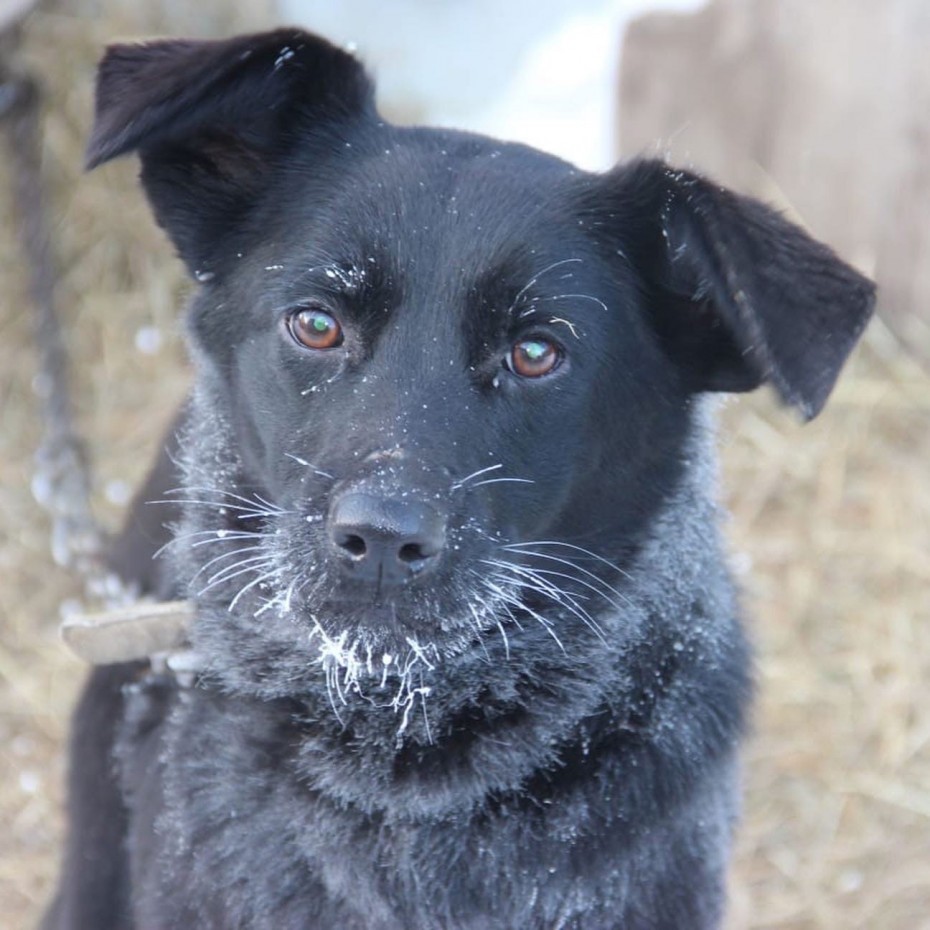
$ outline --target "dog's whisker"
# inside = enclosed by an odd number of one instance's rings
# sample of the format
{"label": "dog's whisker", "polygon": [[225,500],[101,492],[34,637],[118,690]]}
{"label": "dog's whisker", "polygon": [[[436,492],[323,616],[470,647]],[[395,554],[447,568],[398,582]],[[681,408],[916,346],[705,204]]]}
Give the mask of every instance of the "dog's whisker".
{"label": "dog's whisker", "polygon": [[551,623],[537,611],[522,601],[518,595],[507,590],[502,586],[513,584],[512,579],[498,575],[494,577],[501,583],[497,584],[491,578],[485,578],[483,583],[503,601],[527,613],[542,626],[545,631],[554,639],[563,653],[567,655],[565,647],[553,629]]}
{"label": "dog's whisker", "polygon": [[245,539],[261,539],[266,538],[266,534],[253,532],[237,531],[216,530],[214,531],[207,531],[214,536],[191,544],[190,548],[201,548],[205,546],[228,542],[233,542]]}
{"label": "dog's whisker", "polygon": [[[520,570],[533,576],[556,577],[571,581],[584,587],[599,597],[605,600],[618,610],[622,610],[624,606],[630,606],[630,600],[596,575],[573,563],[553,556],[538,554],[538,557],[559,562],[571,568],[575,572],[579,572],[593,579],[597,584],[580,577],[576,573],[561,572],[553,570],[520,565]],[[614,596],[620,599],[623,603],[614,600]],[[509,562],[502,564],[515,565]]]}
{"label": "dog's whisker", "polygon": [[504,477],[498,477],[474,483],[469,487],[474,488],[489,484],[509,482],[518,483],[535,484],[535,481],[531,479]]}
{"label": "dog's whisker", "polygon": [[451,487],[452,492],[458,490],[465,486],[471,480],[479,476],[503,467],[503,463],[499,463],[482,468],[475,471],[453,483]]}
{"label": "dog's whisker", "polygon": [[247,509],[259,513],[264,513],[270,516],[282,515],[290,512],[263,498],[254,491],[252,498],[222,488],[200,485],[191,485],[170,489],[165,492],[171,499],[155,503],[197,503],[228,507],[230,509],[244,509],[237,505],[230,504],[222,500],[218,501],[199,499],[180,499],[172,495],[185,494],[191,495],[199,493],[212,494],[237,501]]}
{"label": "dog's whisker", "polygon": [[[499,595],[504,601],[509,603],[533,617],[553,639],[559,647],[563,654],[567,655],[564,645],[556,634],[550,621],[521,600],[518,595],[509,593],[499,586],[495,585],[491,582],[492,586],[492,590],[496,590]],[[504,584],[510,583],[510,579],[499,576],[499,580]]]}
{"label": "dog's whisker", "polygon": [[289,584],[284,597],[282,610],[283,609],[285,613],[289,613],[291,609],[292,597],[295,587],[299,579],[296,575]]}
{"label": "dog's whisker", "polygon": [[195,574],[191,577],[191,581],[196,580],[199,576],[213,565],[226,559],[233,558],[252,552],[260,552],[265,550],[266,547],[259,545],[244,547],[238,547],[214,557],[201,566]]}
{"label": "dog's whisker", "polygon": [[[510,643],[503,625],[500,619],[483,598],[477,594],[473,594],[474,600],[475,598],[488,616],[493,620],[495,625],[500,633],[504,647],[505,657],[509,662],[510,658]],[[475,620],[475,628],[482,646],[485,650],[487,656],[487,649],[484,645],[483,639],[484,625],[473,603],[469,602],[469,608]],[[490,662],[490,655],[488,659]]]}
{"label": "dog's whisker", "polygon": [[[212,529],[185,533],[175,536],[157,549],[153,554],[152,558],[157,559],[170,549],[197,537],[205,536],[212,537],[205,542],[222,542],[228,540],[253,537],[259,538],[265,534],[243,531],[219,530]],[[191,548],[199,547],[202,543],[191,544]]]}
{"label": "dog's whisker", "polygon": [[582,263],[582,259],[578,258],[567,258],[552,263],[535,274],[518,292],[507,311],[509,315],[512,315],[523,296],[528,290],[536,284],[541,277],[556,268],[571,263]]}
{"label": "dog's whisker", "polygon": [[248,507],[223,501],[214,501],[190,498],[172,498],[174,499],[146,501],[146,504],[168,504],[172,505],[183,504],[212,508],[219,513],[225,513],[229,511],[238,512],[237,519],[243,519],[262,518],[266,519],[279,517],[295,511],[268,511],[254,507]]}
{"label": "dog's whisker", "polygon": [[507,592],[517,598],[521,607],[532,612],[532,608],[522,600],[518,592],[531,592],[548,599],[576,616],[599,637],[603,639],[602,631],[592,616],[578,601],[578,596],[559,587],[548,580],[534,576],[532,572],[512,563],[496,561],[487,561],[486,563],[498,569],[492,574],[498,581],[515,589]]}
{"label": "dog's whisker", "polygon": [[[537,540],[535,541],[508,543],[500,548],[516,551],[541,546],[567,548],[578,552],[602,564],[626,578],[631,579],[629,573],[599,554],[583,547],[567,542],[555,540]],[[544,553],[532,553],[542,557]]]}
{"label": "dog's whisker", "polygon": [[[633,601],[626,595],[591,571],[573,561],[546,553],[536,553],[528,551],[519,551],[515,554],[541,559],[563,565],[570,569],[572,573],[567,576],[577,583],[589,587],[619,610],[634,606]],[[530,570],[545,573],[559,574],[549,569],[534,568]],[[588,583],[582,577],[592,580]],[[613,598],[617,599],[621,603],[617,603]]]}
{"label": "dog's whisker", "polygon": [[[556,585],[534,576],[531,572],[516,564],[500,560],[482,559],[480,563],[504,570],[503,574],[511,578],[522,587],[527,588],[543,595],[556,599],[563,593]],[[517,574],[528,581],[512,577]]]}
{"label": "dog's whisker", "polygon": [[[505,611],[507,618],[518,630],[523,631],[524,628],[518,617],[513,614],[508,605],[501,602],[496,591],[487,585],[488,577],[487,573],[480,573],[476,571],[470,571],[471,575],[479,586],[487,592],[488,598],[483,597],[477,590],[471,594],[476,599],[500,631],[506,641],[506,635],[497,612],[501,609]],[[506,645],[509,657],[509,640]]]}
{"label": "dog's whisker", "polygon": [[227,581],[230,577],[234,577],[238,570],[245,566],[253,566],[257,564],[266,564],[270,567],[273,563],[267,554],[240,559],[230,564],[218,569],[206,579],[208,583]]}
{"label": "dog's whisker", "polygon": [[275,576],[277,570],[273,569],[260,575],[246,584],[242,586],[230,602],[227,609],[231,613],[240,599],[250,590],[265,581]]}
{"label": "dog's whisker", "polygon": [[591,295],[580,293],[567,293],[563,294],[547,295],[538,299],[542,301],[550,301],[566,299],[576,299],[588,300],[597,304],[606,312],[609,312],[607,305],[604,301]]}
{"label": "dog's whisker", "polygon": [[556,602],[578,618],[588,628],[594,633],[601,642],[607,645],[606,635],[602,627],[589,610],[579,602],[579,595],[557,588],[558,595],[551,595]]}
{"label": "dog's whisker", "polygon": [[299,464],[308,468],[316,474],[330,480],[335,480],[335,476],[321,469],[312,463],[298,456],[291,453],[285,453],[286,456]]}
{"label": "dog's whisker", "polygon": [[216,586],[227,582],[247,572],[259,570],[266,567],[272,567],[271,561],[265,556],[258,556],[241,560],[216,572],[207,579],[207,585],[198,591],[199,596]]}
{"label": "dog's whisker", "polygon": [[188,485],[165,492],[171,494],[193,492],[212,493],[237,500],[244,504],[255,507],[256,503],[268,508],[268,512],[283,513],[284,509],[273,503],[262,498],[257,492],[253,492],[253,497],[247,497],[224,488],[201,485]]}
{"label": "dog's whisker", "polygon": [[[472,628],[476,635],[478,644],[481,648],[484,654],[486,660],[490,665],[491,659],[484,637],[484,629],[479,616],[477,609],[472,601],[468,601],[467,605],[473,619]],[[505,651],[506,657],[509,661],[509,645],[505,637]]]}
{"label": "dog's whisker", "polygon": [[224,528],[217,529],[207,529],[188,532],[179,534],[175,536],[167,543],[162,548],[181,543],[199,537],[211,537],[210,541],[216,540],[221,541],[229,539],[233,539],[253,537],[262,537],[267,534],[259,532],[244,530],[231,530]]}
{"label": "dog's whisker", "polygon": [[532,581],[527,581],[509,576],[505,576],[509,582],[522,589],[530,590],[549,598],[573,614],[603,642],[607,642],[603,629],[589,612],[578,603],[577,596],[542,579],[535,578],[531,572],[509,563],[493,563],[502,566],[511,572],[516,571],[521,575],[528,575]]}
{"label": "dog's whisker", "polygon": [[495,624],[500,633],[504,646],[505,656],[508,661],[511,659],[509,639],[503,624],[499,618],[495,616]]}
{"label": "dog's whisker", "polygon": [[593,578],[598,584],[593,583],[585,578],[580,577],[576,572],[586,574],[580,566],[570,565],[574,572],[563,572],[550,569],[533,567],[526,570],[539,576],[564,579],[580,585],[608,603],[617,610],[621,610],[631,604],[630,600],[594,574]]}
{"label": "dog's whisker", "polygon": [[521,553],[563,565],[570,569],[569,573],[557,572],[551,569],[535,568],[530,569],[545,576],[564,577],[588,589],[606,601],[617,610],[621,612],[626,609],[634,607],[634,602],[626,595],[594,573],[571,561],[547,554],[539,553]]}
{"label": "dog's whisker", "polygon": [[283,515],[286,511],[269,501],[257,492],[253,492],[253,497],[262,505],[266,508],[268,513],[274,513],[278,515]]}

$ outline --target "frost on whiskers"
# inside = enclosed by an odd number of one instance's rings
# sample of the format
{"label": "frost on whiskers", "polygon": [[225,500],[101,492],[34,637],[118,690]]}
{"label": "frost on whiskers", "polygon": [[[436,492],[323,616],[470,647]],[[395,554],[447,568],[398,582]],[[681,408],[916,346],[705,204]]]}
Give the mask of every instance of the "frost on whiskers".
{"label": "frost on whiskers", "polygon": [[261,587],[275,591],[254,613],[256,621],[269,612],[302,625],[310,624],[306,641],[309,646],[307,662],[322,674],[332,711],[341,724],[340,707],[348,706],[351,700],[362,700],[373,708],[388,709],[400,716],[397,737],[406,732],[412,715],[418,704],[422,708],[427,739],[432,743],[426,701],[432,690],[424,681],[425,673],[433,671],[442,658],[434,643],[422,644],[413,636],[406,637],[406,650],[400,657],[360,635],[351,636],[349,630],[330,634],[316,614],[297,610],[294,601],[301,586],[293,579],[287,584],[285,560],[281,558],[276,576]]}
{"label": "frost on whiskers", "polygon": [[[354,694],[376,707],[387,707],[401,714],[398,737],[406,731],[418,697],[422,704],[428,740],[432,743],[426,704],[431,688],[423,683],[423,670],[433,670],[438,659],[438,652],[432,643],[423,648],[415,638],[407,637],[409,650],[401,662],[389,652],[383,652],[377,658],[370,644],[363,645],[357,638],[349,642],[347,631],[343,631],[335,638],[326,633],[316,616],[311,616],[314,625],[309,635],[310,642],[317,645],[319,663],[326,677],[327,688],[334,713],[339,717],[337,701],[347,705],[347,694]],[[383,692],[387,689],[389,674],[398,683],[389,699],[380,701],[368,692],[366,685],[377,681],[376,689]],[[433,661],[427,656],[433,653]]]}

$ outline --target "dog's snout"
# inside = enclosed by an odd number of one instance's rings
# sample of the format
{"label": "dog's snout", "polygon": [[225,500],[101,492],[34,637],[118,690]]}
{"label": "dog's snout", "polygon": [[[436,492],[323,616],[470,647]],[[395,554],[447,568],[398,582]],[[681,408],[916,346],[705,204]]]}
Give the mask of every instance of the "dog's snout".
{"label": "dog's snout", "polygon": [[376,582],[382,585],[402,584],[417,575],[432,568],[438,561],[445,544],[446,528],[444,516],[430,504],[417,500],[388,497],[357,491],[350,491],[339,496],[331,508],[328,531],[344,570],[359,581]]}

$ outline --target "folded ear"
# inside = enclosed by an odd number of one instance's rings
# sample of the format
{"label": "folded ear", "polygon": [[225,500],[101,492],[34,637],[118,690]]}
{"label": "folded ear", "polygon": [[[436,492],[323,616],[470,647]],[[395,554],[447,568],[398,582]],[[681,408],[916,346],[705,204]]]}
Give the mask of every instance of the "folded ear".
{"label": "folded ear", "polygon": [[318,124],[344,122],[373,111],[373,87],[357,59],[317,37],[292,28],[220,41],[171,40],[109,47],[99,67],[96,92],[96,117],[86,159],[90,168],[137,149],[141,157],[143,182],[159,223],[164,227],[192,272],[214,271],[225,235],[260,192],[276,160],[299,138],[298,128],[307,121]]}
{"label": "folded ear", "polygon": [[874,285],[821,244],[761,202],[739,195],[688,172],[676,170],[659,161],[641,161],[614,170],[601,178],[601,212],[608,203],[614,247],[628,257],[644,279],[652,321],[666,351],[675,359],[696,391],[746,391],[770,381],[785,402],[792,404],[809,420],[821,410],[849,353],[865,327],[874,305]]}

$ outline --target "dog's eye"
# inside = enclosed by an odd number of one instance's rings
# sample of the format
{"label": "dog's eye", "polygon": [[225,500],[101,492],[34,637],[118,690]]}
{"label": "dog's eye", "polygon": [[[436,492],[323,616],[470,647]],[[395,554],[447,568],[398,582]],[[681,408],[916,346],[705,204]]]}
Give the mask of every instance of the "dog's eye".
{"label": "dog's eye", "polygon": [[561,351],[555,344],[543,338],[536,337],[520,340],[514,344],[506,360],[508,369],[518,376],[525,378],[538,378],[549,374],[557,368],[562,359]]}
{"label": "dog's eye", "polygon": [[287,325],[292,338],[302,346],[313,349],[322,350],[338,347],[344,341],[342,328],[337,319],[324,310],[313,307],[304,307],[292,311],[287,318]]}

